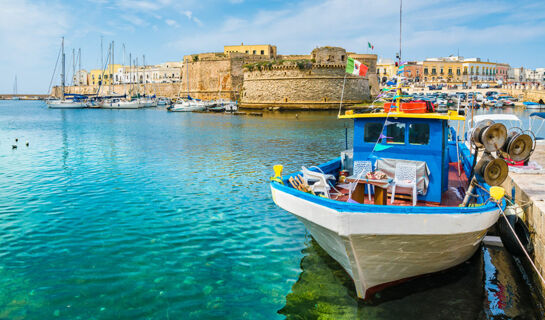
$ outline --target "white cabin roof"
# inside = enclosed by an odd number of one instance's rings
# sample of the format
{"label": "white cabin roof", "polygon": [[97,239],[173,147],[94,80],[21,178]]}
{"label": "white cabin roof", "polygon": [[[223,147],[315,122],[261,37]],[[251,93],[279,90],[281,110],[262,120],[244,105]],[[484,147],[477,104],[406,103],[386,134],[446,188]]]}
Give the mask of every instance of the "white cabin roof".
{"label": "white cabin roof", "polygon": [[478,115],[473,117],[473,122],[475,125],[482,121],[488,120],[499,121],[510,121],[520,123],[522,123],[521,119],[519,118],[515,115],[511,114],[484,114],[482,115]]}

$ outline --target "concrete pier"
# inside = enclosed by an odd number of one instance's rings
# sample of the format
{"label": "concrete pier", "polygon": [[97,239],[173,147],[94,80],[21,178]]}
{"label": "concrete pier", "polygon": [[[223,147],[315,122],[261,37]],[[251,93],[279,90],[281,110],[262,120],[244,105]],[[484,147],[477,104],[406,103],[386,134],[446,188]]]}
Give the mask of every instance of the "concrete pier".
{"label": "concrete pier", "polygon": [[[533,244],[534,250],[532,257],[542,276],[545,276],[545,174],[526,174],[510,172],[508,177],[504,183],[507,194],[511,194],[514,187],[516,202],[520,204],[525,213],[525,221],[531,232],[531,239]],[[545,169],[545,143],[538,143],[534,152],[530,160],[536,162]],[[533,271],[528,273],[533,275],[533,281],[540,290],[542,301],[545,302],[545,288],[541,283],[539,278]],[[527,260],[523,256],[521,260]]]}

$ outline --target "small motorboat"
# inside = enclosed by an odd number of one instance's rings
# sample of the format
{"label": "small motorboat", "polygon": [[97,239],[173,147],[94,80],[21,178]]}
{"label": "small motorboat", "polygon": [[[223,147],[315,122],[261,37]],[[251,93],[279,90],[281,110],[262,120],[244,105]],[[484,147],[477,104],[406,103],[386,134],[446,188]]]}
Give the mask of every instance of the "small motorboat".
{"label": "small motorboat", "polygon": [[205,111],[206,108],[203,102],[199,100],[194,99],[192,100],[187,100],[183,99],[185,100],[179,100],[167,109],[168,111],[173,112],[192,112]]}
{"label": "small motorboat", "polygon": [[528,101],[526,101],[522,103],[526,108],[527,109],[540,109],[545,108],[545,104],[542,104],[534,102]]}
{"label": "small motorboat", "polygon": [[72,100],[64,99],[57,99],[53,100],[50,100],[46,101],[46,103],[50,109],[77,109],[86,108],[90,105],[87,102],[83,101]]}

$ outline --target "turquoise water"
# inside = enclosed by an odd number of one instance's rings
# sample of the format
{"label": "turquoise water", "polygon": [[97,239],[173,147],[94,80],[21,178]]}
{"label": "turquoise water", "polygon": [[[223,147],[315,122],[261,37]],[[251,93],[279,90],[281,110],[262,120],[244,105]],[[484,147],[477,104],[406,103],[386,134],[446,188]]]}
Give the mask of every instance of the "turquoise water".
{"label": "turquoise water", "polygon": [[[466,276],[439,275],[431,288],[426,279],[411,282],[407,289],[394,289],[369,303],[358,302],[353,287],[340,267],[309,239],[302,224],[274,205],[270,198],[268,182],[273,164],[282,163],[288,173],[303,164],[314,165],[336,157],[345,146],[345,122],[334,120],[334,114],[277,114],[254,117],[211,114],[168,113],[163,110],[49,110],[43,102],[0,101],[0,289],[0,319],[98,319],[119,318],[142,319],[254,319],[340,317],[339,307],[343,318],[393,319],[409,307],[418,310],[435,309],[426,304],[426,296],[453,297],[461,304],[471,302],[471,317],[495,310],[484,301],[488,290],[482,276],[482,254],[473,258]],[[512,289],[515,299],[530,299],[527,292]],[[511,314],[533,314],[531,307],[522,306]],[[428,295],[415,295],[414,290]]]}

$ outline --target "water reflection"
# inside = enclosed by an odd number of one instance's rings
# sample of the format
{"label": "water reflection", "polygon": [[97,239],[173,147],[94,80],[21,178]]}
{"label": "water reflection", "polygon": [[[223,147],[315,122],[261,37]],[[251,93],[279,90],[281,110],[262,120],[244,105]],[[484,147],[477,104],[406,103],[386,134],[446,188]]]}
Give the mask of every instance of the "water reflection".
{"label": "water reflection", "polygon": [[414,279],[385,289],[366,301],[358,300],[351,278],[336,261],[331,258],[310,236],[302,252],[304,256],[301,262],[302,272],[286,298],[286,305],[277,312],[289,319],[467,319],[539,319],[532,306],[528,291],[514,273],[512,262],[503,250],[482,248],[468,261],[450,270]]}

